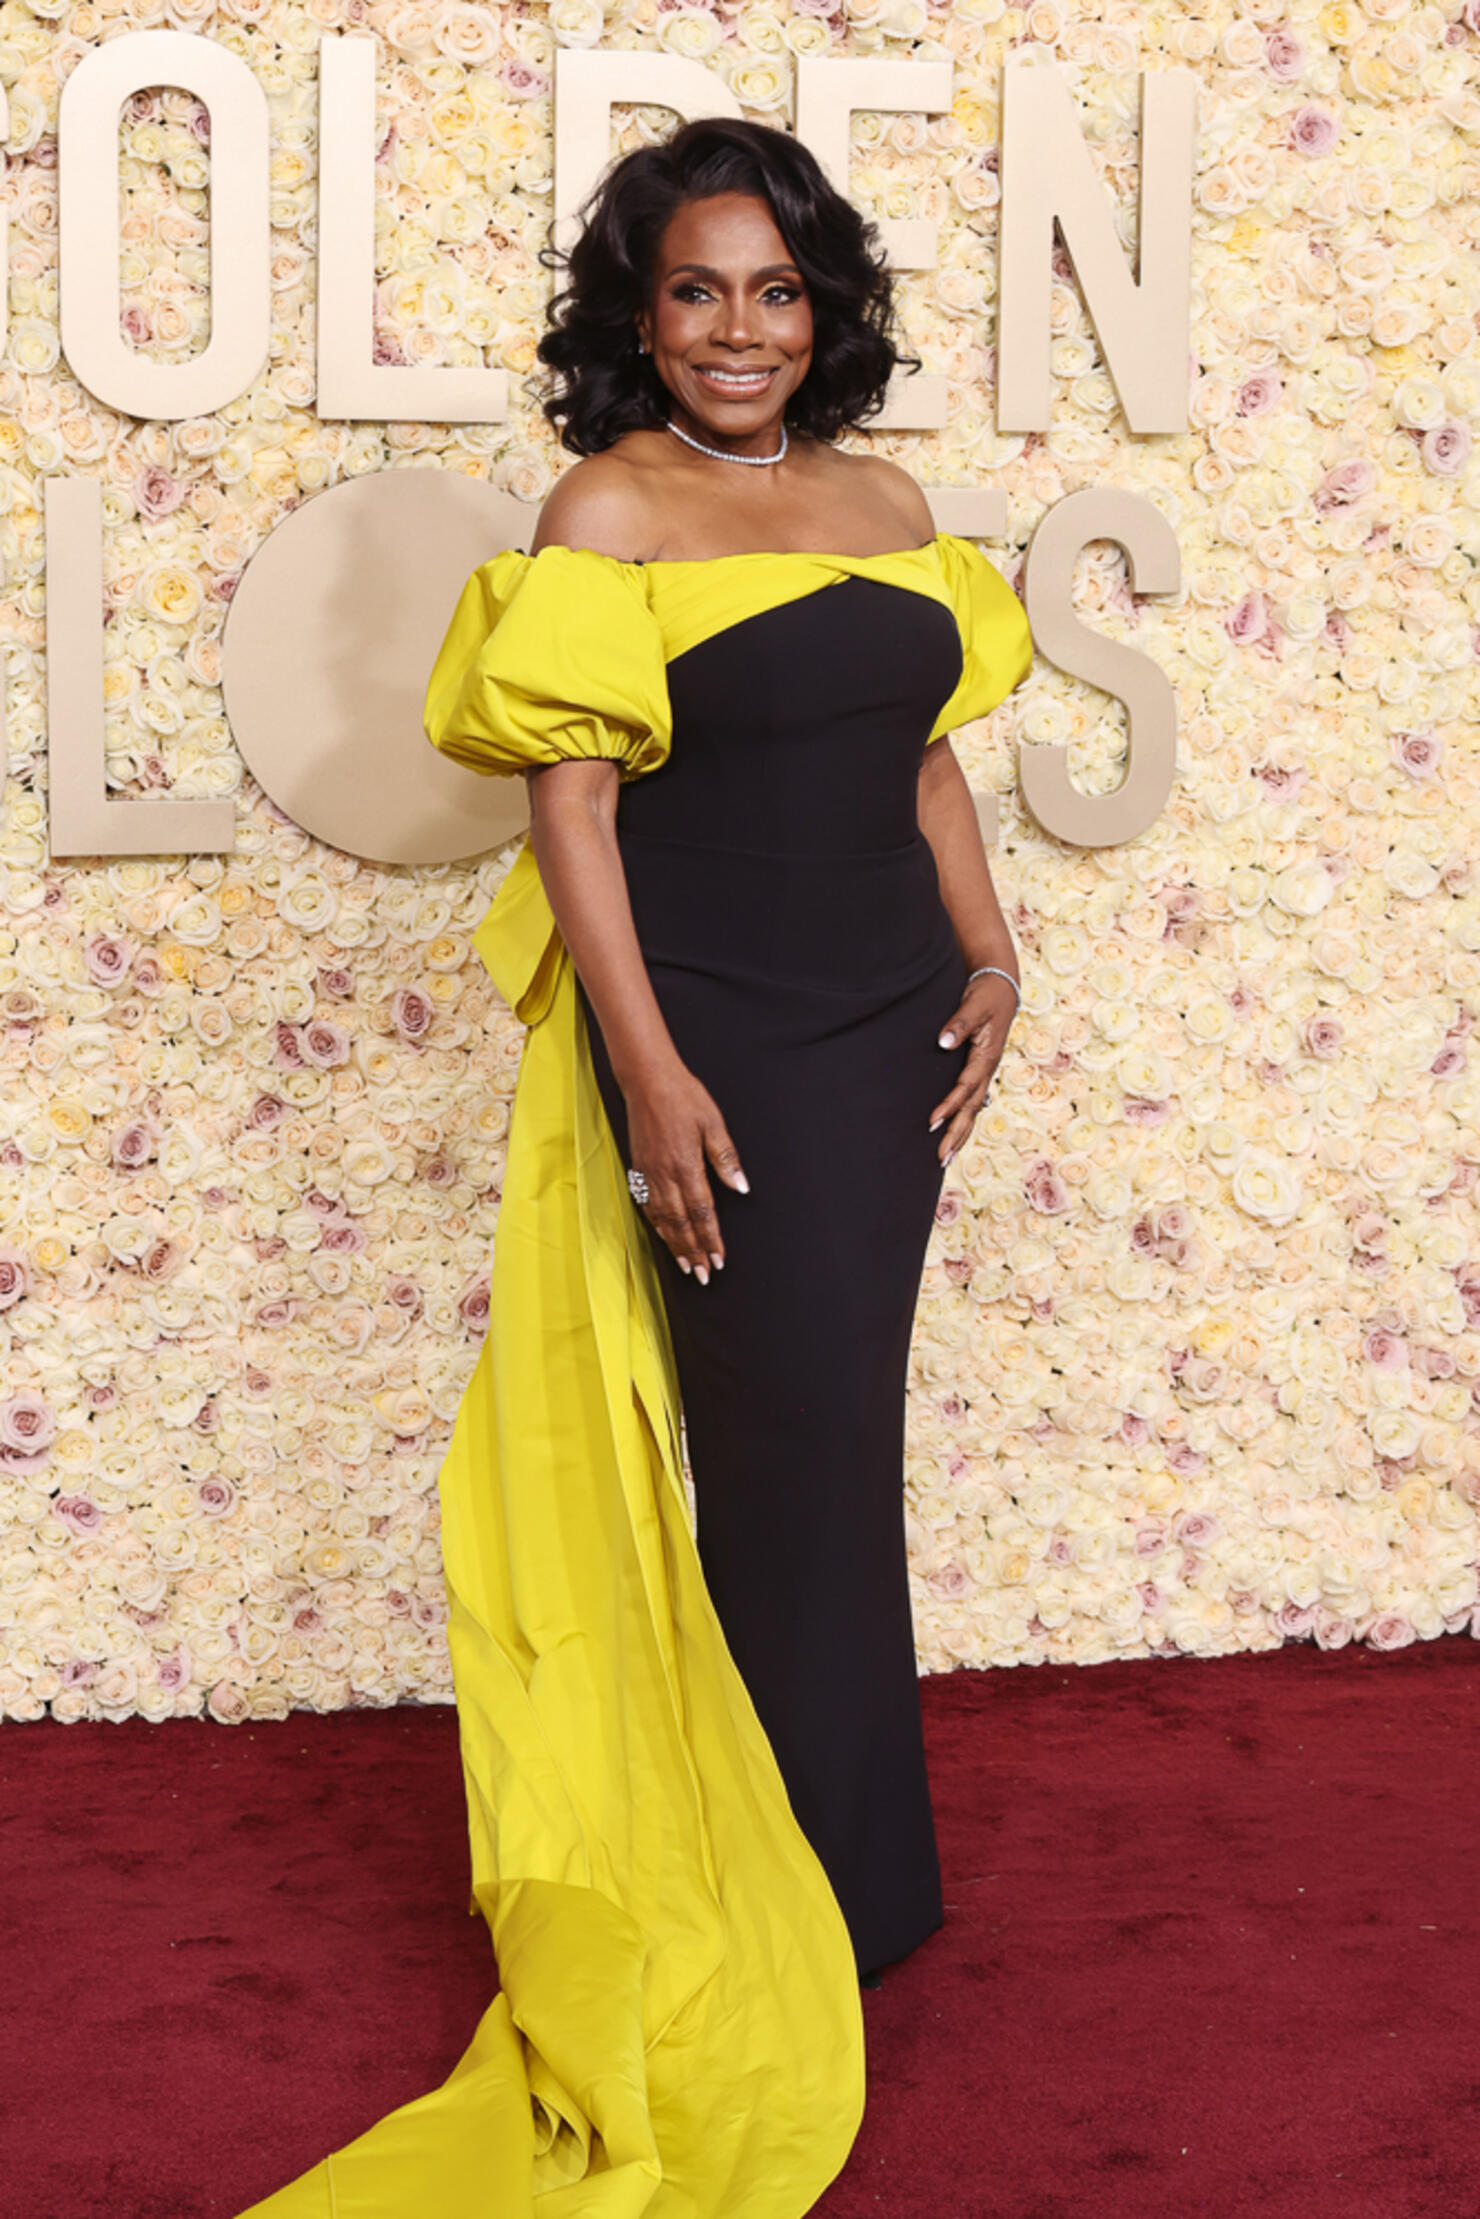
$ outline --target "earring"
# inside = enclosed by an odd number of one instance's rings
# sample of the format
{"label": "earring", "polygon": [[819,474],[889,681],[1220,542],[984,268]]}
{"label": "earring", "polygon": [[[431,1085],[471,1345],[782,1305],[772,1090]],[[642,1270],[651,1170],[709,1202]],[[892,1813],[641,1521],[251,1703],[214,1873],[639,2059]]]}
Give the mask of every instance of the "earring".
{"label": "earring", "polygon": [[646,344],[639,335],[636,341],[636,351],[640,354],[645,354],[649,351]]}

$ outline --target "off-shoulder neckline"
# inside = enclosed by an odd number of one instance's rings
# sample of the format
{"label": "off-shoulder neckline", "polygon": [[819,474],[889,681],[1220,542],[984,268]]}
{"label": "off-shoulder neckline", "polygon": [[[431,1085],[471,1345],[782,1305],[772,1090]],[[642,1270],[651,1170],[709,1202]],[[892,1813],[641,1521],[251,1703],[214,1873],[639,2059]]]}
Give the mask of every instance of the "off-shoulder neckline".
{"label": "off-shoulder neckline", "polygon": [[909,547],[881,551],[871,554],[854,554],[836,550],[745,550],[704,558],[672,558],[628,559],[605,555],[596,550],[568,548],[554,541],[524,560],[535,561],[540,553],[558,552],[582,555],[626,569],[689,569],[731,562],[773,562],[794,560],[845,563],[881,562],[934,551],[941,541],[954,535],[938,532],[928,541]]}

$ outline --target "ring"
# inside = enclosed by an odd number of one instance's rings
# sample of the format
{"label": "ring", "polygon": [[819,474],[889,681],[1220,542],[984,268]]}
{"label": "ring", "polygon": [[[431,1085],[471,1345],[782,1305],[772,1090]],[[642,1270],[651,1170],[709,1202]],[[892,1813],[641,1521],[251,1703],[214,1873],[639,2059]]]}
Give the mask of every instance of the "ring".
{"label": "ring", "polygon": [[629,1168],[626,1175],[629,1189],[634,1199],[639,1205],[646,1202],[649,1192],[648,1183],[642,1172],[634,1168]]}

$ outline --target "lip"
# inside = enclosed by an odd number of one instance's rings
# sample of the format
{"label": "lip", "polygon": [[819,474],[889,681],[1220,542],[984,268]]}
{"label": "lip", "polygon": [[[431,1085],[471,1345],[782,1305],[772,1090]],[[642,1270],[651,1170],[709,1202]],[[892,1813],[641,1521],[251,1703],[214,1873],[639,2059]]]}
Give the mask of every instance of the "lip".
{"label": "lip", "polygon": [[757,365],[743,371],[737,367],[715,364],[692,364],[691,373],[716,398],[735,400],[748,400],[764,394],[778,372],[779,365]]}

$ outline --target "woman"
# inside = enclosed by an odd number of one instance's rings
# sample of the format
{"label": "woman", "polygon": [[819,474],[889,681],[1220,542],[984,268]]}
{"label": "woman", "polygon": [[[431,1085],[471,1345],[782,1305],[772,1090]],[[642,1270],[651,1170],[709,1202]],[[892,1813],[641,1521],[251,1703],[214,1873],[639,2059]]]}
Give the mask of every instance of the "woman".
{"label": "woman", "polygon": [[[1018,601],[976,550],[934,532],[926,501],[903,471],[832,443],[875,411],[896,364],[889,283],[865,225],[797,142],[763,126],[706,120],[618,162],[598,192],[540,351],[557,380],[546,408],[579,461],[544,505],[531,555],[499,554],[467,580],[427,687],[427,737],[475,770],[529,774],[532,831],[476,941],[495,982],[530,1026],[511,1125],[488,1333],[440,1478],[452,1645],[472,1837],[475,1906],[490,1920],[502,1991],[447,2086],[384,2122],[260,2213],[528,2213],[537,2194],[565,2219],[647,2211],[662,2219],[798,2219],[842,2165],[862,2110],[859,1987],[941,1924],[940,1886],[923,1753],[903,1532],[903,1408],[911,1320],[941,1176],[981,1108],[1016,1006],[1015,964],[948,729],[991,708],[1025,675],[1032,648]],[[680,1406],[693,1470],[697,1554],[682,1481]]]}

